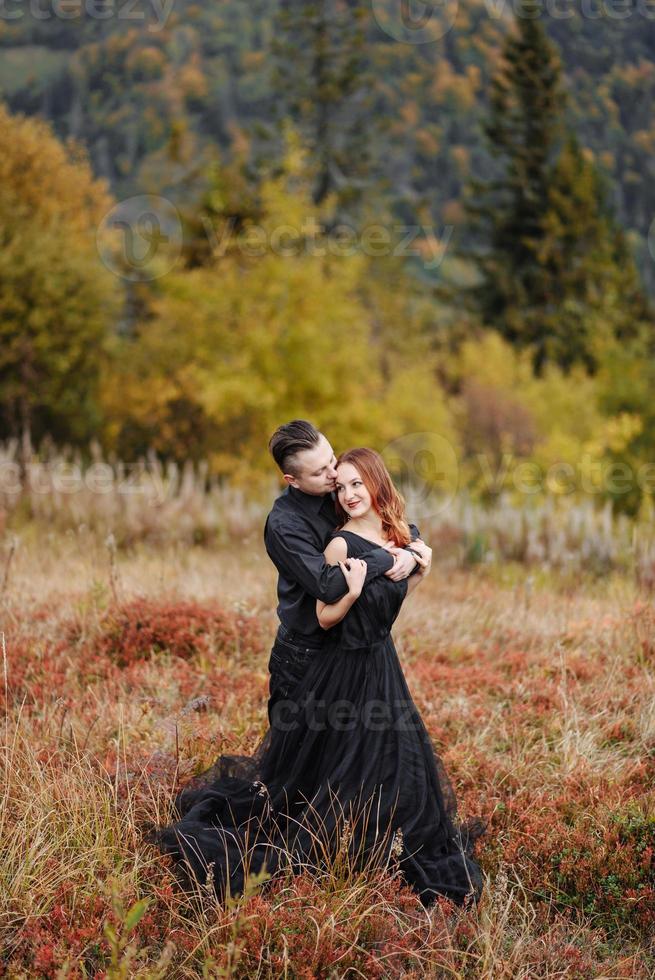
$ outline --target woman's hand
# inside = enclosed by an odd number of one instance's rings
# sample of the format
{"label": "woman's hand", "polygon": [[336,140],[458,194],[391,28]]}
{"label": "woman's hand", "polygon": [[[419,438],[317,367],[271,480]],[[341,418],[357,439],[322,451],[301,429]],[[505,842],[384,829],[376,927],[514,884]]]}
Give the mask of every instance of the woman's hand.
{"label": "woman's hand", "polygon": [[361,593],[366,576],[367,570],[367,563],[361,559],[355,558],[350,558],[345,561],[339,561],[339,564],[346,580],[349,594],[354,597],[358,597]]}
{"label": "woman's hand", "polygon": [[424,577],[430,573],[432,560],[432,549],[422,541],[418,540],[410,542],[410,548],[417,554],[415,555],[420,567],[418,574]]}

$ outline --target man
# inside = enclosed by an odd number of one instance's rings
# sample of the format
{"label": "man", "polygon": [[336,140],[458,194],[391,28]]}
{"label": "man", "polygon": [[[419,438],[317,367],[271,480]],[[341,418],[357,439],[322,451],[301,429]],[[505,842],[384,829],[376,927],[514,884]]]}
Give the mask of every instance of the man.
{"label": "man", "polygon": [[[268,668],[270,672],[268,714],[271,727],[275,705],[286,698],[304,672],[308,661],[323,648],[327,636],[316,618],[316,598],[328,603],[337,602],[347,591],[346,579],[338,565],[328,565],[323,554],[331,533],[338,524],[333,493],[336,483],[336,458],[328,439],[307,420],[295,420],[279,427],[269,440],[269,449],[288,485],[275,502],[265,524],[264,539],[267,552],[279,572],[277,612],[280,624],[270,657]],[[418,563],[410,551],[403,548],[376,547],[361,556],[367,565],[365,583],[383,574],[396,581],[406,578],[418,568]],[[413,540],[420,538],[418,528],[410,525]]]}

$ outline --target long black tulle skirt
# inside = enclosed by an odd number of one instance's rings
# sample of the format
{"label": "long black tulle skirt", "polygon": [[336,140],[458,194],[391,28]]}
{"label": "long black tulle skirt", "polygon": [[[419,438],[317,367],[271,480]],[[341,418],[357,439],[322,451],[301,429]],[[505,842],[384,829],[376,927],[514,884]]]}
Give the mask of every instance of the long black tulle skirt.
{"label": "long black tulle skirt", "polygon": [[278,869],[326,869],[340,855],[354,868],[396,865],[427,906],[440,894],[458,903],[479,899],[483,882],[481,870],[473,855],[475,842],[487,829],[484,821],[476,818],[459,824],[454,792],[408,689],[391,634],[369,647],[344,650],[334,643],[312,659],[289,699],[277,703],[267,732],[252,756],[222,755],[213,766],[192,780],[175,798],[176,823],[150,831],[148,839],[174,858],[178,877],[184,885],[213,885],[220,900],[243,893],[245,876],[265,870],[273,877]]}

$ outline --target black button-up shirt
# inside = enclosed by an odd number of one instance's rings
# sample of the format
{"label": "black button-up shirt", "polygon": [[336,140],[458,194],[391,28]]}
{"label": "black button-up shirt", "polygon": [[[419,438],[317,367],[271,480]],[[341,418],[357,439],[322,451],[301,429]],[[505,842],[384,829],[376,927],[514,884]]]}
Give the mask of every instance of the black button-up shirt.
{"label": "black button-up shirt", "polygon": [[[332,493],[321,496],[307,494],[289,485],[275,501],[265,523],[264,536],[266,551],[279,572],[277,615],[287,629],[300,633],[314,644],[323,642],[327,632],[321,628],[316,615],[316,599],[330,604],[339,600],[347,591],[347,583],[339,566],[327,564],[323,551],[338,523]],[[393,566],[394,557],[383,547],[373,547],[370,551],[361,556],[367,563],[366,582],[384,573]],[[413,540],[419,536],[418,528],[410,525]]]}

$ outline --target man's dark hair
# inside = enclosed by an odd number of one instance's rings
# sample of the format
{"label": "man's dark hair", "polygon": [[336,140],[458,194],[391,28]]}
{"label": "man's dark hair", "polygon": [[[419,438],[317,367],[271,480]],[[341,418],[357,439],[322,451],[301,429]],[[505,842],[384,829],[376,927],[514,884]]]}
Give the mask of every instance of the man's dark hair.
{"label": "man's dark hair", "polygon": [[269,449],[276,463],[283,474],[288,473],[294,476],[298,476],[298,472],[296,456],[299,452],[315,448],[319,442],[321,433],[311,422],[304,420],[294,420],[278,427],[269,440]]}

